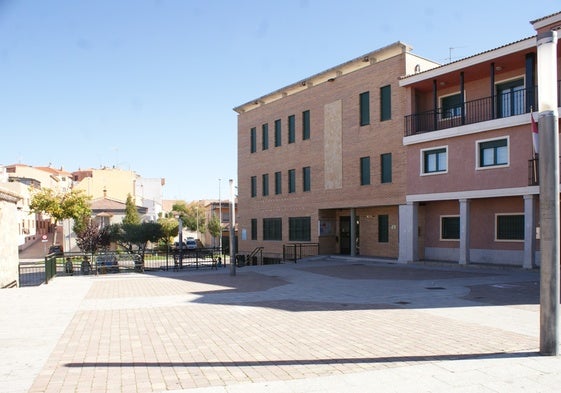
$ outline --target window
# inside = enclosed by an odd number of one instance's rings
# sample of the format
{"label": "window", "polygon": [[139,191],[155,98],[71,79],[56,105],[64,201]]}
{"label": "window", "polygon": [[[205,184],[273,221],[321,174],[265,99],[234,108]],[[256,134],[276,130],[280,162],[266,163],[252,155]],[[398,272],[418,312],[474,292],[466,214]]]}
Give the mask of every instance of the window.
{"label": "window", "polygon": [[296,135],[295,128],[295,115],[290,115],[288,118],[288,143],[290,144],[295,142],[295,133]]}
{"label": "window", "polygon": [[525,222],[523,214],[496,214],[496,241],[524,241],[524,232]]}
{"label": "window", "polygon": [[277,195],[282,194],[282,176],[281,172],[275,172],[275,194]]}
{"label": "window", "polygon": [[266,123],[262,125],[262,150],[267,150],[269,146],[269,143],[268,138],[269,140],[268,133],[268,124]]}
{"label": "window", "polygon": [[262,195],[264,196],[268,196],[269,194],[269,175],[267,174],[263,174],[262,177]]}
{"label": "window", "polygon": [[460,240],[460,216],[441,216],[441,221],[440,240]]}
{"label": "window", "polygon": [[392,158],[391,153],[381,154],[381,183],[391,183],[392,181]]}
{"label": "window", "polygon": [[365,92],[360,94],[359,98],[360,118],[360,126],[362,126],[370,124],[370,99],[369,92]]}
{"label": "window", "polygon": [[509,158],[508,143],[508,138],[507,138],[493,140],[481,141],[478,142],[478,163],[480,168],[498,166],[503,166],[508,165]]}
{"label": "window", "polygon": [[307,110],[302,113],[303,139],[304,140],[310,139],[310,112],[311,111]]}
{"label": "window", "polygon": [[303,170],[303,191],[306,192],[311,190],[311,168],[309,167],[304,167]]}
{"label": "window", "polygon": [[251,240],[257,240],[257,219],[253,218],[252,220],[251,218]]}
{"label": "window", "polygon": [[447,172],[447,147],[442,147],[426,150],[422,150],[421,153],[422,165],[422,169],[421,173],[425,174],[429,174],[443,172]]}
{"label": "window", "polygon": [[441,118],[443,119],[447,119],[463,115],[462,114],[462,104],[461,93],[456,94],[452,95],[441,98],[441,105],[442,109]]}
{"label": "window", "polygon": [[364,157],[360,158],[360,184],[363,185],[367,185],[371,184],[370,173],[370,157]]}
{"label": "window", "polygon": [[263,240],[282,240],[282,218],[263,218]]}
{"label": "window", "polygon": [[256,197],[257,195],[257,183],[256,176],[252,176],[251,179],[251,197]]}
{"label": "window", "polygon": [[275,130],[275,134],[274,139],[275,147],[277,147],[281,146],[282,142],[281,122],[281,121],[279,118],[277,121],[276,119],[274,124]]}
{"label": "window", "polygon": [[391,120],[391,86],[387,85],[380,89],[380,120],[382,121]]}
{"label": "window", "polygon": [[382,243],[386,243],[389,242],[389,216],[387,215],[379,215],[378,218],[378,242]]}
{"label": "window", "polygon": [[523,114],[525,111],[525,101],[524,78],[519,79],[503,83],[497,85],[497,108],[499,117],[506,117]]}
{"label": "window", "polygon": [[289,241],[311,241],[311,217],[289,217]]}
{"label": "window", "polygon": [[295,193],[296,189],[295,176],[295,171],[296,170],[292,169],[288,171],[288,192],[291,193]]}
{"label": "window", "polygon": [[254,126],[250,131],[250,149],[251,153],[255,153],[256,151],[257,142],[256,139],[256,129]]}

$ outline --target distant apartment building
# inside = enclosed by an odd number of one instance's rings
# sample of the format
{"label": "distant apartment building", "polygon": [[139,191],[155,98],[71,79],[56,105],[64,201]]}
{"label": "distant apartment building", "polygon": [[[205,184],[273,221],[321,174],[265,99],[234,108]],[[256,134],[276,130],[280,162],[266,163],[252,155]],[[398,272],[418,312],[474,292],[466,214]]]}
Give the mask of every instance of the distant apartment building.
{"label": "distant apartment building", "polygon": [[[531,112],[537,110],[537,60],[536,37],[531,37],[423,72],[400,78],[399,86],[405,90],[406,106],[404,145],[406,149],[407,174],[406,203],[400,208],[400,260],[406,262],[420,259],[458,261],[463,264],[474,263],[513,264],[530,268],[539,263],[539,241],[536,237],[539,214],[539,177],[537,159],[532,143]],[[544,29],[561,27],[561,13],[533,22],[535,27]]]}
{"label": "distant apartment building", "polygon": [[137,206],[140,206],[146,208],[146,212],[143,216],[144,221],[156,221],[163,212],[163,187],[165,184],[165,178],[145,178],[139,177],[135,180],[134,187],[135,202]]}
{"label": "distant apartment building", "polygon": [[106,197],[125,202],[128,195],[135,196],[135,185],[136,181],[139,176],[133,171],[109,167],[104,167],[99,169],[91,169],[80,170],[72,172],[73,185],[73,189],[78,190],[82,190],[88,195],[95,199]]}
{"label": "distant apartment building", "polygon": [[399,210],[406,202],[407,171],[406,150],[403,144],[403,120],[408,100],[406,90],[399,86],[399,77],[433,68],[438,65],[411,53],[411,47],[399,42],[359,57],[234,108],[238,115],[238,205],[239,253],[247,254],[262,246],[264,257],[274,260],[282,257],[284,245],[293,243],[318,244],[321,254],[355,254],[397,258],[399,253]]}

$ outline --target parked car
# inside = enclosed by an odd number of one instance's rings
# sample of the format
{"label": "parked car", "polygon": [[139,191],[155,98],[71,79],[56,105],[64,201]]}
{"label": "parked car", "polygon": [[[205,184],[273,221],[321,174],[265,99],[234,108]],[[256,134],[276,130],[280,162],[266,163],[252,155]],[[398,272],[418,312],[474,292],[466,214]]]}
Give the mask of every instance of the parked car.
{"label": "parked car", "polygon": [[48,254],[53,254],[57,256],[63,255],[63,249],[61,245],[52,245],[49,247]]}
{"label": "parked car", "polygon": [[189,250],[194,250],[198,248],[197,241],[194,239],[187,239],[186,244],[186,248]]}
{"label": "parked car", "polygon": [[115,254],[111,253],[105,254],[100,254],[96,257],[96,261],[97,269],[99,273],[115,272],[119,272],[119,266],[117,258]]}

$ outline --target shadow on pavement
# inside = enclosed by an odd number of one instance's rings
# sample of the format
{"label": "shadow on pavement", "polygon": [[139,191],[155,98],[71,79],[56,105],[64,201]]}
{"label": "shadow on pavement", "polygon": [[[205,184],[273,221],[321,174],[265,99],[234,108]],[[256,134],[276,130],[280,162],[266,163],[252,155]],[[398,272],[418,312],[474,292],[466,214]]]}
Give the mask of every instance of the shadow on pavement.
{"label": "shadow on pavement", "polygon": [[63,364],[66,368],[105,367],[110,368],[133,367],[192,367],[196,368],[205,367],[257,367],[276,366],[309,365],[350,364],[368,364],[383,363],[416,362],[447,361],[497,359],[522,358],[540,356],[538,352],[530,351],[524,351],[520,352],[503,352],[458,354],[395,356],[373,357],[344,358],[302,359],[272,360],[260,361],[256,360],[210,361],[182,362],[76,362]]}

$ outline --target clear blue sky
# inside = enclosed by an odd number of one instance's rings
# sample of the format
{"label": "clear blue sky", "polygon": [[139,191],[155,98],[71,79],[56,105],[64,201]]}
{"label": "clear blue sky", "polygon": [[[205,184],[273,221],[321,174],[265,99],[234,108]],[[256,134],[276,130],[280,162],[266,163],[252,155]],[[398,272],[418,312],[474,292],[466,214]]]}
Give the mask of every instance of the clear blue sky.
{"label": "clear blue sky", "polygon": [[412,45],[414,53],[438,62],[447,62],[451,52],[453,60],[535,35],[529,21],[560,11],[561,2],[550,0],[498,1],[456,1],[285,0],[0,0],[0,165],[19,163],[44,166],[50,164],[70,171],[92,167],[113,166],[132,170],[147,178],[167,178],[163,198],[193,200],[218,197],[220,177],[222,198],[228,194],[228,178],[237,179],[236,150],[237,115],[232,108],[297,81],[397,41]]}

